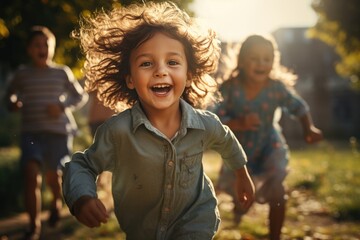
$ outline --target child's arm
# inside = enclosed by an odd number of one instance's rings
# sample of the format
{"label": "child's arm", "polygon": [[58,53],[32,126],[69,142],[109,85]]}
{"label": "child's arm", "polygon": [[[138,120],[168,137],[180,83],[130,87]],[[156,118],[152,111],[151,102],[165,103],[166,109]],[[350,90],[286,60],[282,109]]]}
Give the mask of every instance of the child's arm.
{"label": "child's arm", "polygon": [[103,203],[97,198],[96,198],[89,196],[82,196],[74,203],[73,208],[73,212],[78,221],[87,226],[91,228],[95,227],[99,227],[102,223],[106,223],[109,216],[105,207]]}
{"label": "child's arm", "polygon": [[[108,218],[108,214],[104,205],[97,197],[97,192],[96,178],[104,171],[113,171],[113,164],[115,161],[117,151],[115,150],[113,134],[115,132],[114,128],[109,127],[109,124],[106,122],[98,127],[96,135],[93,142],[89,148],[82,152],[79,151],[74,153],[71,160],[65,164],[63,171],[63,176],[62,187],[64,199],[72,214],[76,217],[78,221],[89,227],[95,227],[106,222]],[[122,146],[119,142],[117,146]]]}
{"label": "child's arm", "polygon": [[309,143],[315,143],[322,140],[323,139],[323,135],[320,129],[316,128],[313,123],[312,120],[312,119],[309,113],[307,113],[305,114],[299,118],[303,128],[304,136],[306,142]]}
{"label": "child's arm", "polygon": [[21,107],[22,109],[23,104],[18,98],[17,94],[16,93],[17,84],[16,83],[16,77],[9,82],[5,92],[4,99],[4,101],[8,110],[11,112],[13,112],[18,111]]}
{"label": "child's arm", "polygon": [[284,108],[292,115],[298,117],[302,125],[303,130],[304,134],[304,138],[307,143],[314,143],[319,141],[323,139],[322,131],[314,126],[311,116],[309,111],[310,111],[308,104],[297,94],[290,90],[282,83],[278,82],[278,89],[283,97],[280,101],[280,106]]}
{"label": "child's arm", "polygon": [[246,166],[245,166],[237,170],[236,171],[236,181],[235,186],[237,191],[238,199],[243,209],[246,210],[251,206],[254,201],[255,197],[255,188],[253,183],[247,170]]}

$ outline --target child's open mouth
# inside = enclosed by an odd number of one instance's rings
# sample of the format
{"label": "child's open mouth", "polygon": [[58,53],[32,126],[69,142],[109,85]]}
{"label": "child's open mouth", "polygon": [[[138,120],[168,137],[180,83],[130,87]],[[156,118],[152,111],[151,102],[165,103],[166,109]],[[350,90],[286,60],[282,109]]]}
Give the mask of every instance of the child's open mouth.
{"label": "child's open mouth", "polygon": [[164,95],[162,94],[167,94],[172,88],[172,86],[168,84],[159,84],[161,85],[156,85],[152,87],[151,88],[151,89],[154,93]]}

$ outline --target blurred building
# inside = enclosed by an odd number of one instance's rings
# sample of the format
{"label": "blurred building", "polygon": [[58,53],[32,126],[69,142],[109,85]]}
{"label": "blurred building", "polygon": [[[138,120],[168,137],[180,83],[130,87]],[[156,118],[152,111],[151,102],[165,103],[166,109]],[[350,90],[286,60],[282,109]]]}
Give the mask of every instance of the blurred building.
{"label": "blurred building", "polygon": [[[281,28],[272,33],[278,45],[281,55],[281,64],[293,70],[299,77],[295,87],[299,94],[306,100],[310,107],[314,122],[323,132],[326,138],[348,138],[353,136],[359,139],[360,135],[360,93],[351,88],[350,81],[339,76],[335,71],[335,65],[339,58],[332,48],[317,39],[310,39],[306,36],[307,28]],[[298,128],[294,127],[293,120],[283,115],[281,121],[284,133],[289,138],[297,138],[302,136],[302,130],[300,124]]]}

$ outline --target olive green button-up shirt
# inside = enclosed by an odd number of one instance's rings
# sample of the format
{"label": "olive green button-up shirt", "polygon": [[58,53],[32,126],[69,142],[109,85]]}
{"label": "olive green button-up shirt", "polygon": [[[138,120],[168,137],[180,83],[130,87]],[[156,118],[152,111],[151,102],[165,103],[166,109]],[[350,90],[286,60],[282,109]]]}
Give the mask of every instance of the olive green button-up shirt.
{"label": "olive green button-up shirt", "polygon": [[205,150],[215,150],[220,154],[227,165],[233,169],[242,168],[246,162],[246,156],[241,146],[229,128],[221,124],[217,116],[208,111],[195,109],[181,99],[182,120],[180,128],[175,138],[171,140],[154,127],[150,123],[139,104],[111,118],[98,128],[93,144],[85,152],[78,152],[73,155],[72,160],[65,165],[63,189],[66,202],[71,210],[75,201],[83,195],[88,195],[96,197],[96,177],[103,171],[109,171],[113,173],[112,184],[112,190],[114,201],[114,211],[121,227],[129,240],[174,239],[197,239],[201,240],[212,239],[217,230],[220,221],[214,189],[210,180],[203,171],[202,158]]}

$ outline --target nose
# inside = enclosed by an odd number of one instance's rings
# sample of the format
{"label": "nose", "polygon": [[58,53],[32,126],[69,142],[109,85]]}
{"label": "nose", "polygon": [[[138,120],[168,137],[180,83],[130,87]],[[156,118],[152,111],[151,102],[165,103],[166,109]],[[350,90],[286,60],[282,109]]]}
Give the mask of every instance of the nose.
{"label": "nose", "polygon": [[163,66],[158,66],[155,71],[154,74],[155,77],[159,78],[164,77],[168,75],[168,73],[165,67]]}
{"label": "nose", "polygon": [[266,66],[272,63],[270,61],[265,59],[262,59],[258,61],[258,64],[264,66]]}

